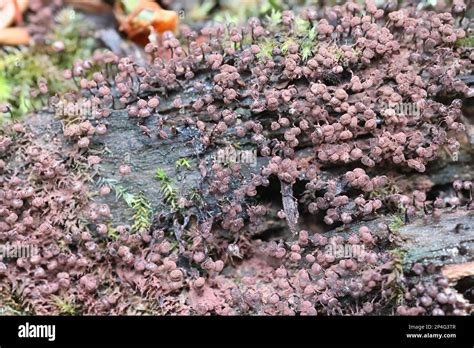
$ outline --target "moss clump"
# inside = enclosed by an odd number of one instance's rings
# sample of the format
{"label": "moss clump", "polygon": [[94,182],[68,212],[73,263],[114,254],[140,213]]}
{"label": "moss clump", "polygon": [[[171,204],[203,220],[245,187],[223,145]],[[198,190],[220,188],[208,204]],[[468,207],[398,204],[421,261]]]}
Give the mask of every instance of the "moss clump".
{"label": "moss clump", "polygon": [[66,298],[58,296],[53,296],[51,297],[54,302],[55,306],[57,307],[57,311],[59,315],[77,315],[77,310],[76,306],[75,299],[73,296]]}
{"label": "moss clump", "polygon": [[456,46],[461,47],[471,47],[471,49],[474,45],[474,35],[470,35],[463,38],[457,39],[455,43]]}
{"label": "moss clump", "polygon": [[396,232],[400,230],[405,224],[401,215],[397,214],[395,214],[392,218],[391,223],[390,221],[389,227],[392,232]]}
{"label": "moss clump", "polygon": [[177,206],[177,199],[178,191],[173,185],[170,178],[167,175],[162,169],[158,168],[156,171],[155,177],[161,184],[161,191],[163,195],[163,199],[166,204],[171,206],[174,210]]}
{"label": "moss clump", "polygon": [[71,9],[62,9],[55,18],[57,24],[54,30],[47,35],[45,45],[35,44],[29,47],[4,47],[0,52],[0,105],[5,104],[9,105],[11,113],[0,114],[0,124],[10,117],[20,117],[33,110],[46,106],[48,101],[46,94],[42,92],[38,85],[45,84],[50,95],[54,95],[77,89],[73,81],[64,79],[63,70],[71,67],[76,60],[90,57],[96,45],[96,41],[92,34],[92,26],[84,24],[82,16]]}
{"label": "moss clump", "polygon": [[[123,186],[119,184],[114,180],[108,179],[102,179],[97,182],[101,185],[105,183],[111,187],[114,191],[117,199],[123,200],[129,208],[131,208],[133,212],[132,221],[132,225],[131,232],[142,232],[147,230],[151,225],[152,209],[149,200],[143,192],[139,192],[138,194],[132,194]],[[107,235],[113,239],[119,239],[119,232],[109,223],[107,227]]]}
{"label": "moss clump", "polygon": [[152,212],[150,204],[144,193],[140,191],[140,193],[134,196],[131,203],[131,207],[134,211],[133,220],[134,222],[132,228],[132,232],[142,232],[148,230],[151,224],[151,220]]}
{"label": "moss clump", "polygon": [[390,252],[392,259],[393,265],[390,273],[387,278],[387,285],[391,288],[392,292],[392,301],[397,305],[403,304],[403,299],[406,289],[403,281],[404,279],[404,273],[403,269],[404,261],[406,254],[406,250],[400,249],[395,249]]}
{"label": "moss clump", "polygon": [[189,159],[185,158],[181,158],[176,161],[176,166],[179,170],[179,168],[190,169],[191,167]]}

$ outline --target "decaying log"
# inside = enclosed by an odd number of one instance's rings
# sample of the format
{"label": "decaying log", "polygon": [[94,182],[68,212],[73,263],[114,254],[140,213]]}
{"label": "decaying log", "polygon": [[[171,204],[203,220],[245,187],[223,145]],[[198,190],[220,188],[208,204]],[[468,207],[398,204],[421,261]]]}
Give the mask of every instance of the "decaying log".
{"label": "decaying log", "polygon": [[[201,145],[199,130],[175,119],[176,135],[163,140],[159,135],[159,130],[154,125],[157,121],[156,116],[139,125],[136,119],[129,118],[125,111],[117,111],[104,120],[109,130],[105,135],[93,138],[91,153],[101,154],[102,161],[92,173],[97,190],[104,182],[119,184],[134,194],[142,192],[146,195],[153,210],[153,215],[167,214],[171,211],[164,202],[160,188],[160,183],[155,178],[156,169],[160,168],[165,171],[179,191],[184,194],[188,193],[194,188],[204,188],[208,183],[203,178],[203,166],[208,167],[218,149],[217,145],[206,148]],[[347,228],[341,227],[324,233],[328,236],[339,234],[347,236],[358,231],[361,225],[368,226],[381,241],[377,246],[385,251],[404,250],[403,266],[406,274],[409,278],[414,263],[420,263],[426,265],[432,264],[455,285],[472,276],[474,255],[474,212],[462,207],[455,209],[445,210],[439,219],[435,219],[430,215],[413,219],[405,225],[392,231],[380,225],[390,226],[394,216],[376,216],[373,220],[351,223]],[[307,214],[297,207],[294,187],[280,182],[280,192],[276,191],[272,197],[255,197],[255,201],[275,200],[286,214],[286,219],[277,219],[273,213],[259,224],[257,233],[253,238],[271,239],[276,238],[294,239],[296,232],[307,227]],[[457,162],[447,161],[440,161],[429,167],[427,173],[406,173],[406,180],[413,182],[428,179],[435,186],[451,185],[454,179],[474,180],[472,154],[462,152]],[[47,147],[56,142],[72,147],[77,145],[64,139],[62,134],[63,120],[50,114],[42,114],[30,115],[28,124],[37,136],[37,143]],[[122,224],[127,225],[131,224],[133,212],[122,199],[118,199],[113,195],[93,197],[97,203],[107,203],[110,208],[114,225]],[[258,157],[256,166],[243,166],[242,175],[247,178],[256,173],[266,164],[266,158]],[[335,168],[319,173],[325,180],[338,177],[344,173],[344,168]],[[177,169],[176,160],[184,157],[190,159],[191,169]],[[120,176],[119,171],[120,164],[129,164],[133,171],[127,176]],[[179,241],[182,226],[169,226],[174,232]],[[296,155],[307,156],[307,149],[302,148]],[[251,143],[249,139],[243,138],[241,144]],[[381,168],[381,175],[386,174],[386,168]],[[206,204],[211,205],[215,203],[207,200]],[[212,215],[212,208],[206,212]],[[150,132],[146,131],[143,126],[147,127]]]}
{"label": "decaying log", "polygon": [[[195,137],[192,131],[183,127],[180,133],[182,135],[172,140],[156,140],[139,133],[140,131],[127,116],[112,117],[108,120],[110,125],[109,132],[96,145],[107,150],[98,172],[105,177],[117,180],[129,187],[132,192],[145,191],[154,205],[159,206],[163,204],[160,197],[159,185],[154,178],[155,169],[160,166],[171,173],[175,172],[175,160],[181,157],[192,157],[195,153],[196,149],[186,143]],[[470,261],[474,254],[474,212],[460,208],[450,211],[445,211],[439,220],[428,217],[424,219],[420,218],[400,228],[397,232],[403,241],[400,247],[408,251],[406,258],[407,265],[417,262],[433,263],[437,265],[462,264]],[[55,138],[61,138],[60,120],[48,114],[42,114],[29,118],[29,123],[38,135],[38,142],[45,144],[53,142]],[[474,179],[474,169],[465,162],[454,162],[449,165],[429,173],[429,177],[436,185],[449,184],[454,178]],[[379,234],[379,238],[387,238],[387,233],[376,227],[381,223],[390,224],[391,216],[383,216],[373,220],[351,224],[348,230],[336,230],[328,232],[328,236],[334,233],[350,234],[362,225],[367,225]],[[180,189],[197,185],[202,176],[196,168],[179,174],[174,179],[179,183]],[[107,200],[115,217],[126,221],[129,217],[128,208],[111,196]],[[129,162],[134,169],[128,177],[121,179],[117,168],[124,162]],[[285,193],[294,204],[293,193],[286,188]]]}
{"label": "decaying log", "polygon": [[[156,124],[156,117],[150,117],[145,123],[138,125],[136,119],[129,118],[125,111],[117,111],[105,120],[108,130],[104,136],[94,137],[93,152],[102,154],[102,162],[97,166],[94,179],[98,183],[102,183],[101,178],[113,183],[118,183],[133,194],[141,192],[145,193],[155,214],[170,211],[163,200],[159,182],[154,178],[157,167],[166,172],[180,193],[185,195],[195,188],[204,189],[208,183],[204,182],[200,168],[204,165],[211,163],[219,147],[215,146],[204,148],[200,142],[199,131],[193,126],[189,126],[182,122],[182,115],[175,109],[178,115],[170,121],[176,125],[176,135],[161,140]],[[474,180],[474,163],[472,154],[461,152],[458,161],[438,161],[428,168],[426,173],[416,173],[404,174],[406,178],[414,183],[428,179],[434,186],[450,185],[455,179]],[[29,116],[29,126],[37,134],[38,142],[46,146],[53,141],[65,142],[62,135],[62,120],[52,114],[40,113]],[[129,224],[132,213],[123,201],[116,199],[114,195],[103,197],[96,197],[97,202],[109,204],[116,224]],[[298,209],[289,209],[294,202],[293,193],[271,197],[280,205],[286,205],[286,210],[294,210],[292,219],[297,222]],[[259,156],[256,166],[242,166],[242,174],[246,179],[257,173],[267,163],[267,159]],[[326,180],[340,176],[346,171],[342,168],[330,168],[319,173],[322,179]],[[181,158],[190,159],[191,169],[178,169],[175,161]],[[131,165],[132,173],[124,177],[119,174],[120,164]],[[302,148],[296,155],[302,157],[307,156],[307,149]],[[250,143],[250,139],[244,138],[240,140],[241,146]],[[144,135],[144,128],[139,126],[146,126],[151,131]],[[172,114],[172,110],[164,106],[165,113]],[[382,167],[380,175],[386,174]],[[274,226],[273,222],[269,220],[269,226]],[[290,198],[283,201],[282,196]],[[216,202],[205,202],[211,205]]]}
{"label": "decaying log", "polygon": [[447,278],[453,281],[456,281],[460,279],[465,277],[474,276],[474,262],[466,262],[468,263],[459,264],[447,265],[442,268],[442,274]]}
{"label": "decaying log", "polygon": [[386,245],[388,250],[404,251],[403,265],[405,273],[410,274],[413,264],[419,263],[425,266],[434,265],[445,276],[450,280],[455,282],[462,278],[474,275],[474,211],[470,211],[463,208],[452,210],[445,210],[438,220],[430,216],[418,218],[394,230],[385,227],[391,225],[393,217],[385,216],[369,221],[353,223],[347,228],[339,228],[325,233],[328,236],[341,235],[347,238],[351,234],[357,232],[361,226],[368,226],[379,240],[379,244]]}
{"label": "decaying log", "polygon": [[[109,129],[105,135],[93,138],[92,152],[101,155],[102,160],[93,173],[96,188],[105,183],[118,184],[134,195],[142,191],[148,199],[154,215],[170,212],[169,206],[164,202],[160,184],[155,178],[156,169],[161,169],[170,177],[173,184],[182,196],[186,196],[193,190],[205,190],[209,184],[209,179],[203,181],[203,173],[215,157],[217,149],[238,142],[242,148],[251,147],[254,151],[255,145],[250,136],[240,138],[236,136],[235,126],[229,127],[226,138],[219,143],[206,147],[202,144],[200,131],[189,121],[189,116],[195,116],[204,121],[209,120],[207,113],[195,111],[192,107],[194,96],[193,87],[180,90],[181,108],[176,108],[173,103],[177,94],[173,91],[163,98],[156,113],[145,119],[130,118],[125,110],[114,111],[109,117],[101,120]],[[408,251],[407,264],[420,261],[433,262],[439,265],[466,263],[472,256],[472,239],[474,231],[470,228],[457,233],[452,232],[458,224],[474,227],[472,214],[459,210],[444,214],[440,221],[415,221],[400,229],[399,234],[405,240],[404,246]],[[460,151],[455,161],[448,156],[430,164],[425,173],[399,172],[410,182],[414,183],[429,180],[432,186],[450,185],[455,180],[474,180],[474,156],[470,148]],[[266,230],[281,230],[283,226],[294,234],[304,226],[301,207],[298,207],[293,187],[281,182],[279,195],[277,191],[272,198],[286,213],[286,227],[272,215],[258,227],[259,234],[266,234]],[[53,139],[66,143],[62,135],[63,119],[46,113],[29,115],[29,124],[38,137],[38,142],[47,146]],[[107,203],[110,207],[114,224],[130,224],[133,213],[124,201],[110,195],[94,198],[97,203]],[[268,125],[276,116],[268,112],[255,115],[250,112],[251,97],[241,98],[237,111],[242,121],[253,119]],[[258,156],[256,166],[242,166],[242,176],[249,180],[253,174],[258,174],[269,159]],[[344,174],[347,169],[342,166],[324,168],[318,175],[325,180],[336,178]],[[301,139],[296,157],[314,156],[310,139]],[[190,169],[176,167],[176,160],[187,157],[191,165]],[[123,163],[131,166],[132,172],[126,176],[119,175],[119,168]],[[389,222],[390,217],[382,217],[362,223],[375,226],[381,222]],[[203,71],[195,77],[205,84],[211,83]],[[265,135],[269,138],[279,137],[281,129]],[[216,203],[207,197],[206,203],[209,207]],[[381,166],[380,175],[386,175],[387,168]],[[458,247],[465,247],[469,252],[465,255]],[[358,222],[350,228],[357,228]],[[256,200],[264,199],[257,195]],[[163,137],[163,130],[168,137]],[[207,212],[212,215],[212,208]]]}
{"label": "decaying log", "polygon": [[297,201],[293,194],[293,190],[292,185],[280,180],[283,209],[285,214],[286,220],[288,224],[289,229],[294,236],[298,233],[298,222],[299,214],[298,210]]}
{"label": "decaying log", "polygon": [[416,262],[427,264],[431,263],[437,266],[444,266],[450,264],[463,264],[473,260],[474,254],[474,212],[463,209],[459,209],[452,212],[445,212],[438,221],[431,219],[427,221],[419,220],[413,223],[400,228],[399,233],[403,240],[403,247],[407,252],[405,259],[407,266]]}

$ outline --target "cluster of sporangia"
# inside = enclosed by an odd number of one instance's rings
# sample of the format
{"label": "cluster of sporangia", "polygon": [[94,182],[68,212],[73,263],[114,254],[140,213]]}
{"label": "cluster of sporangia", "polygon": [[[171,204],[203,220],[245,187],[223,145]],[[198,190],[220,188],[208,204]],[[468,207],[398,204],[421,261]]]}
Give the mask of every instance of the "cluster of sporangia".
{"label": "cluster of sporangia", "polygon": [[[174,108],[183,126],[197,128],[204,155],[211,153],[227,140],[253,142],[264,165],[256,168],[251,176],[241,174],[242,166],[209,160],[204,174],[203,200],[220,202],[211,208],[213,217],[187,232],[192,242],[172,250],[168,234],[161,230],[132,235],[124,226],[114,226],[119,237],[111,238],[110,209],[105,205],[90,204],[86,217],[97,223],[93,232],[79,224],[65,228],[66,222],[53,221],[35,220],[37,238],[56,247],[50,254],[12,264],[0,264],[0,270],[17,278],[33,277],[24,296],[36,304],[33,310],[48,312],[52,294],[65,298],[74,297],[84,313],[127,313],[134,293],[140,296],[146,310],[156,313],[281,314],[377,314],[398,298],[391,256],[377,248],[382,241],[365,225],[346,237],[302,230],[287,242],[250,241],[248,233],[275,207],[248,204],[258,197],[258,187],[269,186],[272,180],[286,187],[303,182],[306,191],[299,199],[299,211],[312,213],[318,223],[338,227],[394,209],[403,211],[407,218],[423,213],[439,217],[440,208],[465,204],[466,199],[443,198],[430,203],[423,191],[390,194],[390,172],[424,172],[429,162],[459,149],[455,134],[463,131],[459,100],[446,106],[432,99],[440,92],[462,96],[469,89],[455,77],[474,60],[473,54],[452,44],[466,35],[450,13],[416,12],[413,7],[385,12],[369,0],[365,6],[352,2],[318,11],[308,8],[298,15],[286,10],[277,24],[252,17],[244,27],[218,25],[195,32],[188,28],[181,28],[182,41],[166,33],[160,47],[150,44],[144,48],[151,58],[145,67],[109,52],[99,52],[89,61],[78,61],[63,77],[74,80],[92,104],[100,106],[91,117],[65,127],[64,135],[74,142],[76,154],[86,156],[94,138],[107,132],[107,117],[120,117],[114,110],[125,109],[132,122],[145,128],[159,127],[158,138],[171,139],[180,132],[160,115],[160,110]],[[47,211],[68,205],[83,189],[82,184],[64,183],[62,164],[38,153],[31,172],[44,188],[27,191],[28,179],[2,178],[2,239],[20,238],[30,215],[51,216]],[[405,299],[421,298],[414,308],[403,306],[395,310],[400,314],[462,314],[469,310],[441,286],[419,284]],[[230,276],[220,274],[224,266],[242,262],[235,272],[242,272],[240,285]],[[340,258],[326,250],[349,245],[360,252]],[[310,56],[303,54],[301,45],[313,27],[316,32]],[[213,222],[233,233],[230,239],[213,234]],[[49,194],[48,180],[54,180],[62,193]],[[118,172],[127,176],[133,168],[117,163]],[[12,141],[2,136],[0,144],[6,150]],[[90,166],[101,162],[97,156],[88,156]],[[42,233],[59,233],[58,238],[45,239]],[[277,215],[284,220],[291,212],[281,210]],[[109,186],[100,188],[100,195],[110,194]],[[298,27],[306,23],[304,34]],[[183,288],[190,289],[189,293],[177,291]],[[190,266],[183,267],[183,258]]]}
{"label": "cluster of sporangia", "polygon": [[[450,287],[448,279],[439,276],[434,282],[424,282],[421,279],[408,289],[404,295],[407,305],[402,305],[397,308],[397,313],[401,315],[412,315],[429,314],[441,316],[448,314],[459,315],[464,315],[469,304],[463,297]],[[426,272],[433,274],[437,271],[430,265],[426,267],[419,263],[415,263],[412,268],[412,272],[421,277]]]}
{"label": "cluster of sporangia", "polygon": [[[7,314],[9,308],[35,314],[107,314],[141,313],[135,307],[134,299],[141,293],[147,294],[141,301],[146,311],[151,311],[159,295],[165,305],[168,301],[174,304],[176,299],[169,300],[167,295],[185,285],[184,272],[177,267],[175,255],[171,257],[171,243],[165,240],[162,232],[156,231],[153,235],[155,242],[151,243],[152,236],[149,232],[134,235],[123,226],[116,226],[117,235],[112,238],[106,225],[98,223],[93,231],[87,228],[85,218],[94,221],[110,221],[110,208],[104,204],[98,206],[89,201],[90,194],[84,173],[77,169],[91,162],[90,156],[86,158],[82,147],[72,148],[58,141],[40,140],[23,123],[15,123],[0,136],[0,242],[3,257],[0,261],[0,298]],[[101,125],[93,127],[86,121],[75,127],[66,128],[67,135],[80,137],[78,143],[86,143],[84,136],[101,133]],[[208,262],[203,267],[210,275],[223,269],[223,261]],[[103,186],[98,194],[105,195],[110,194],[110,187]],[[155,309],[157,314],[166,312],[165,306]]]}
{"label": "cluster of sporangia", "polygon": [[[29,32],[34,42],[38,44],[44,44],[46,36],[49,32],[54,24],[54,15],[63,5],[63,0],[33,0],[28,3],[29,8],[27,26]],[[57,49],[61,47],[52,47],[60,51],[63,49]]]}

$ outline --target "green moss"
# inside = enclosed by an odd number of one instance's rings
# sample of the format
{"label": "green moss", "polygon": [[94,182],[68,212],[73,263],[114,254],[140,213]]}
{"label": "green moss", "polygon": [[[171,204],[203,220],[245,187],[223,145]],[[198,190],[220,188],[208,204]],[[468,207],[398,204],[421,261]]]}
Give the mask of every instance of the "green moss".
{"label": "green moss", "polygon": [[311,24],[309,21],[302,18],[298,16],[296,16],[294,20],[294,26],[295,34],[299,36],[303,36],[307,34],[310,30],[311,28]]}
{"label": "green moss", "polygon": [[388,226],[392,232],[396,232],[400,230],[405,224],[403,219],[401,215],[399,214],[394,214]]}
{"label": "green moss", "polygon": [[147,198],[143,192],[141,192],[134,196],[131,203],[131,207],[134,211],[133,220],[132,232],[142,232],[147,230],[151,226],[151,222],[152,212],[150,204]]}
{"label": "green moss", "polygon": [[28,310],[25,309],[21,302],[20,297],[13,293],[8,293],[6,294],[0,294],[0,316],[16,316],[31,315]]}
{"label": "green moss", "polygon": [[268,23],[271,28],[275,28],[281,23],[282,19],[282,12],[278,10],[272,9],[270,14],[266,16],[266,18],[268,21]]}
{"label": "green moss", "polygon": [[192,190],[191,188],[189,195],[189,199],[194,202],[198,205],[200,205],[204,200],[201,193],[198,188],[193,188]]}
{"label": "green moss", "polygon": [[455,46],[460,47],[473,47],[474,45],[474,35],[470,35],[463,38],[457,39],[455,42]]}
{"label": "green moss", "polygon": [[278,46],[278,42],[275,40],[273,40],[266,39],[261,42],[260,43],[260,52],[256,55],[259,60],[262,60],[266,58],[271,58],[273,53],[273,49]]}
{"label": "green moss", "polygon": [[306,35],[301,41],[300,48],[301,56],[302,54],[302,59],[305,61],[310,57],[313,55],[313,51],[316,45],[315,46],[316,33],[317,35],[316,27],[312,27],[309,31],[308,30]]}
{"label": "green moss", "polygon": [[264,15],[270,15],[274,12],[281,17],[281,12],[284,8],[284,1],[280,0],[258,0],[241,2],[230,0],[206,0],[197,6],[190,11],[190,17],[192,20],[209,18],[210,12],[215,12],[213,19],[214,21],[224,23],[232,23],[237,24],[245,22],[249,17],[260,17]]}
{"label": "green moss", "polygon": [[239,23],[242,15],[239,13],[235,14],[231,12],[223,12],[214,16],[214,21],[218,22],[219,23],[234,24],[234,25]]}
{"label": "green moss", "polygon": [[403,303],[405,291],[405,286],[403,282],[404,276],[403,266],[404,262],[407,252],[403,249],[395,249],[390,251],[392,262],[393,267],[387,278],[387,284],[392,290],[391,301],[397,305],[399,305]]}
{"label": "green moss", "polygon": [[[32,45],[28,47],[3,47],[0,56],[0,104],[9,103],[14,118],[20,117],[31,111],[47,105],[47,96],[30,94],[36,93],[38,81],[43,78],[47,80],[49,94],[53,95],[76,89],[74,82],[63,79],[63,71],[71,67],[77,59],[84,59],[91,56],[96,45],[96,41],[92,34],[92,28],[85,25],[82,16],[71,9],[63,9],[55,18],[56,23],[52,32],[47,36],[45,45]],[[54,52],[51,45],[58,40],[64,44],[64,50],[60,52]],[[4,114],[0,114],[0,124],[11,116]]]}
{"label": "green moss", "polygon": [[171,180],[163,170],[158,167],[156,171],[155,178],[160,182],[161,186],[160,190],[163,196],[163,199],[166,204],[171,206],[173,209],[177,208],[177,199],[178,191],[171,182]]}
{"label": "green moss", "polygon": [[204,0],[203,2],[195,5],[189,12],[189,19],[194,22],[195,21],[201,21],[205,20],[210,17],[209,16],[211,12],[211,11],[215,6],[216,4],[214,0]]}
{"label": "green moss", "polygon": [[165,172],[165,171],[158,167],[155,173],[155,178],[160,181],[162,182],[167,181],[169,181],[169,178]]}
{"label": "green moss", "polygon": [[[121,199],[133,210],[132,225],[132,232],[141,232],[148,229],[151,225],[152,211],[151,206],[148,199],[143,192],[136,194],[130,193],[124,186],[117,184],[116,180],[108,179],[100,179],[97,183],[100,187],[105,183],[111,187],[114,191],[117,199]],[[108,236],[114,239],[119,239],[119,232],[108,222]]]}
{"label": "green moss", "polygon": [[[302,58],[305,61],[314,55],[314,50],[317,46],[317,32],[316,27],[312,27],[310,22],[298,16],[295,18],[292,32],[288,33],[281,31],[281,36],[273,38],[264,38],[259,41],[260,51],[257,57],[260,60],[266,57],[271,59],[273,49],[277,47],[281,49],[282,54],[285,55],[288,53],[288,49],[291,44],[298,44]],[[281,23],[281,14],[279,11],[273,10],[271,14],[266,17],[269,27],[274,29],[276,32]]]}
{"label": "green moss", "polygon": [[[285,54],[288,52],[289,45],[296,44],[296,41],[292,38],[287,38],[283,43],[280,48],[282,53]],[[275,46],[276,48],[277,44],[275,41]]]}
{"label": "green moss", "polygon": [[177,160],[176,160],[175,164],[178,169],[182,168],[186,169],[190,169],[191,167],[189,159],[185,158],[181,158]]}
{"label": "green moss", "polygon": [[114,189],[116,196],[117,199],[123,199],[128,206],[131,207],[134,200],[134,198],[133,194],[129,193],[123,186],[116,184],[111,184],[111,187]]}
{"label": "green moss", "polygon": [[54,28],[53,32],[48,38],[47,43],[51,44],[56,41],[63,41],[65,48],[60,54],[53,54],[51,58],[56,67],[60,68],[61,70],[71,68],[74,62],[78,59],[85,59],[92,56],[94,49],[97,48],[97,43],[94,37],[94,29],[88,22],[84,21],[84,17],[80,14],[71,9],[66,8],[60,11],[56,18],[57,25]]}
{"label": "green moss", "polygon": [[58,315],[75,315],[77,314],[77,310],[75,302],[75,298],[72,296],[68,298],[53,295],[51,298],[54,302],[57,308]]}
{"label": "green moss", "polygon": [[112,225],[110,221],[107,225],[107,235],[111,238],[115,240],[118,240],[120,238],[120,234]]}

